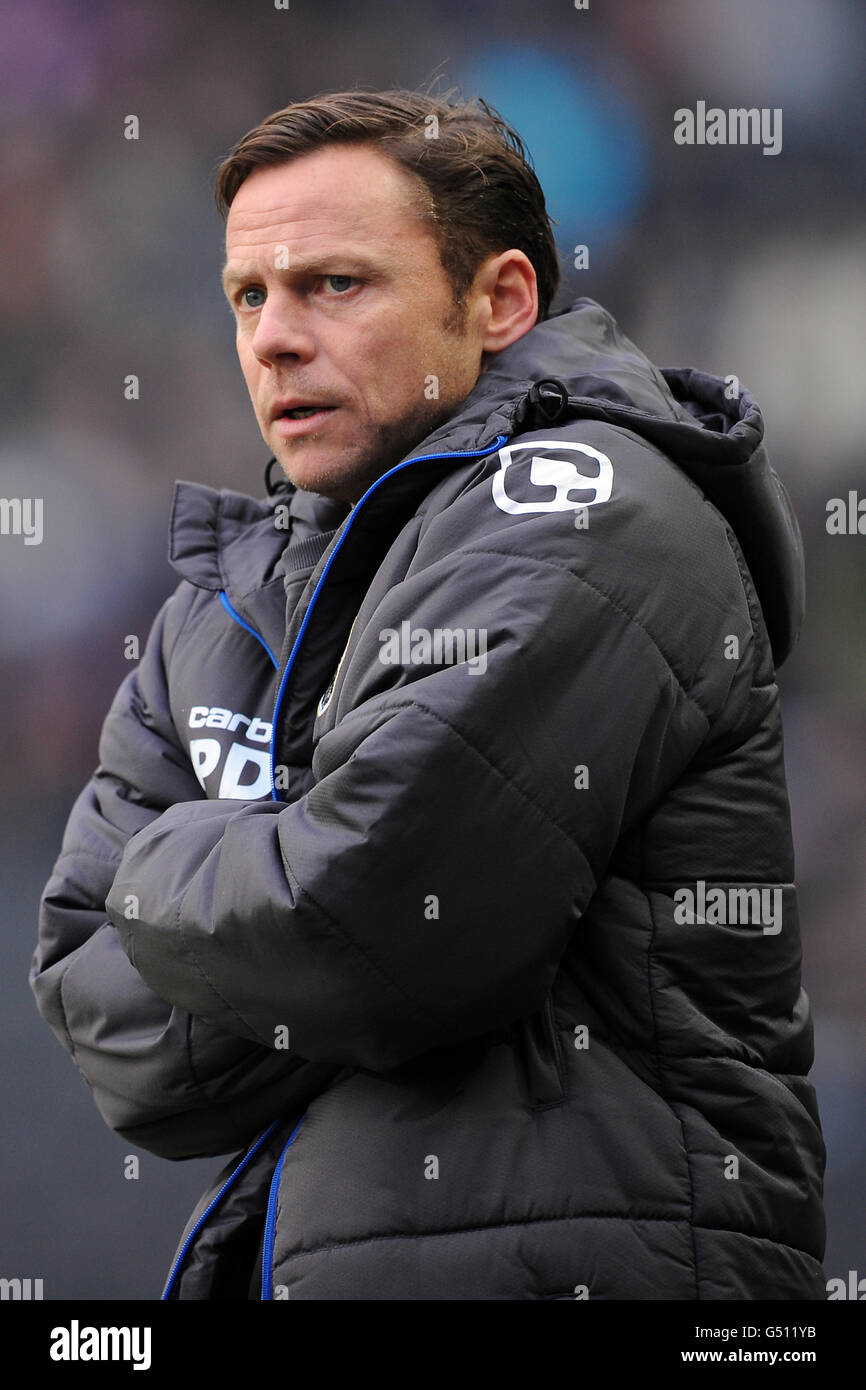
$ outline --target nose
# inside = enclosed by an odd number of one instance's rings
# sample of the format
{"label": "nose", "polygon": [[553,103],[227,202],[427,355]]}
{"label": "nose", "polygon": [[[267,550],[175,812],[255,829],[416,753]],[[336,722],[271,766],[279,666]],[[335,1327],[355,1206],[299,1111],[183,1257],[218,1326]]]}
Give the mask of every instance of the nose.
{"label": "nose", "polygon": [[299,298],[281,288],[269,293],[259,313],[251,344],[254,354],[263,365],[272,366],[288,356],[301,361],[308,361],[315,355],[315,344]]}

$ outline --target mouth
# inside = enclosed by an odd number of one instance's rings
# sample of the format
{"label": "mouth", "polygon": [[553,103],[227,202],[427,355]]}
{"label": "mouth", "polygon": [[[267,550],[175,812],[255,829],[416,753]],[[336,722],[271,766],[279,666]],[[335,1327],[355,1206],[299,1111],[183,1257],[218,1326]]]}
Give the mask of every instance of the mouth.
{"label": "mouth", "polygon": [[279,434],[285,437],[306,432],[317,427],[336,411],[337,407],[314,404],[296,405],[276,409],[273,415],[272,422]]}

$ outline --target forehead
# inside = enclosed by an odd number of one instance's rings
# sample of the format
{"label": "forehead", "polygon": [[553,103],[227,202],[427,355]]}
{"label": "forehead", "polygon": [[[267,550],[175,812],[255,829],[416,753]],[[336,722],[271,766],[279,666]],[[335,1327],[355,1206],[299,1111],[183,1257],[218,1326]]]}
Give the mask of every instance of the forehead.
{"label": "forehead", "polygon": [[332,146],[297,158],[288,163],[256,170],[241,185],[229,210],[226,227],[226,252],[229,265],[257,259],[277,243],[286,245],[291,253],[316,254],[348,245],[372,254],[391,255],[410,245],[414,255],[425,240],[433,247],[433,235],[424,217],[426,209],[421,184],[388,157],[370,146]]}

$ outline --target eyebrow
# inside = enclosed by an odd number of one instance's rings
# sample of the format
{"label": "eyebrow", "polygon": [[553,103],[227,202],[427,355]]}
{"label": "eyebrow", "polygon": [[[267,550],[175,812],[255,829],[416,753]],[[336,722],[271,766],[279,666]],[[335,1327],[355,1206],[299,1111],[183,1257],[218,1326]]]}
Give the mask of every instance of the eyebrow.
{"label": "eyebrow", "polygon": [[[300,276],[316,273],[328,273],[328,269],[337,264],[348,273],[356,271],[371,274],[375,269],[374,265],[363,256],[355,252],[337,250],[314,256],[290,258],[289,273]],[[252,279],[261,278],[259,263],[234,263],[228,262],[223,268],[221,276],[223,290],[228,295],[231,288]]]}

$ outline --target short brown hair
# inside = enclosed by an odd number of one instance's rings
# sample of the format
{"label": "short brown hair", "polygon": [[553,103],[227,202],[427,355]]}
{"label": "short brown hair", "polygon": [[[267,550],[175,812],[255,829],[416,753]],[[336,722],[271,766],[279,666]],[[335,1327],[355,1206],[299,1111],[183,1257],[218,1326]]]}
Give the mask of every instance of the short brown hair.
{"label": "short brown hair", "polygon": [[361,89],[320,95],[274,112],[236,143],[218,169],[215,193],[217,205],[224,218],[242,182],[258,168],[282,164],[331,144],[374,144],[426,187],[425,212],[436,240],[442,264],[453,289],[456,305],[460,307],[480,265],[488,256],[514,247],[524,252],[534,267],[538,283],[539,321],[546,318],[560,281],[559,260],[542,189],[520,137],[485,100],[449,102],[450,92],[439,98],[407,90],[377,91]]}

